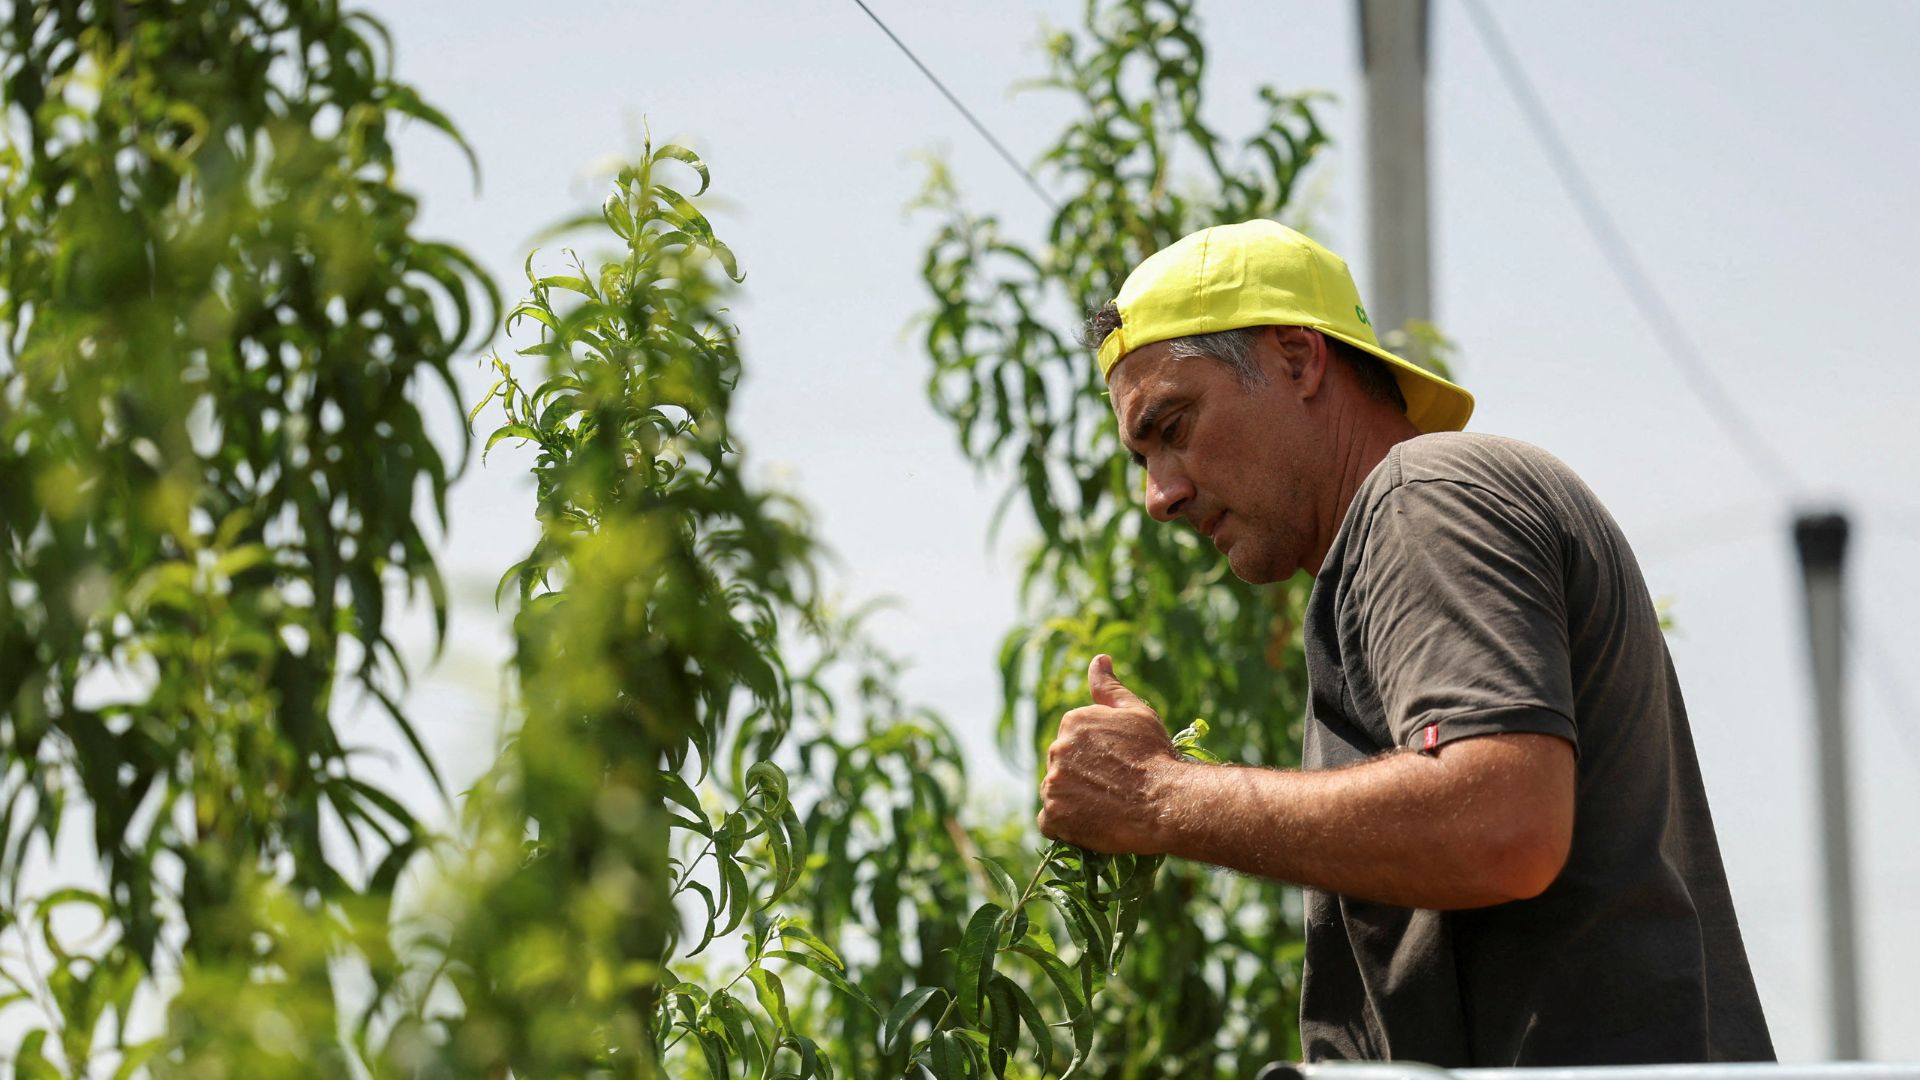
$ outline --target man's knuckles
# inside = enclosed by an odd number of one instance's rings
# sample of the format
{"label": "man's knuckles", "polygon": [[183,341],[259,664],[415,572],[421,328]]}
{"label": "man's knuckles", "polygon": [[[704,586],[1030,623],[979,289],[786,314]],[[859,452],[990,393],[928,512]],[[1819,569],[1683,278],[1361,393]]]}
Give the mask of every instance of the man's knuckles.
{"label": "man's knuckles", "polygon": [[1041,833],[1053,839],[1065,839],[1071,815],[1064,806],[1051,798],[1043,797],[1042,806],[1036,820]]}
{"label": "man's knuckles", "polygon": [[1123,707],[1092,705],[1075,709],[1063,714],[1056,739],[1075,733],[1102,729],[1111,730],[1125,730],[1150,726],[1164,730],[1164,726],[1153,711],[1145,707]]}

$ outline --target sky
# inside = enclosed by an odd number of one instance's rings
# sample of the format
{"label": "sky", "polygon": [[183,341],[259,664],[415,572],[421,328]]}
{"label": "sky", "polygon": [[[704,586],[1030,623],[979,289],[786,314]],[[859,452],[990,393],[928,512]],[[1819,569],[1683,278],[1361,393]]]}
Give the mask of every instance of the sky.
{"label": "sky", "polygon": [[[1798,573],[1788,527],[1795,507],[1841,507],[1853,517],[1849,594],[1856,649],[1848,690],[1866,1055],[1920,1062],[1920,1028],[1904,1023],[1920,962],[1920,634],[1906,614],[1920,595],[1920,497],[1912,493],[1920,380],[1909,306],[1920,242],[1920,155],[1910,103],[1920,98],[1920,5],[1889,2],[1495,2],[1489,5],[1586,175],[1702,359],[1786,468],[1758,470],[1697,400],[1587,234],[1458,0],[1435,0],[1430,96],[1435,319],[1458,344],[1457,374],[1480,402],[1470,428],[1538,443],[1573,465],[1620,521],[1677,624],[1671,640],[1754,973],[1783,1059],[1826,1056],[1815,751]],[[889,648],[911,660],[905,696],[935,706],[962,735],[988,803],[1024,807],[1028,782],[991,748],[998,640],[1015,618],[1015,561],[1032,527],[1014,517],[992,545],[987,525],[1008,477],[977,475],[928,405],[910,320],[928,306],[917,268],[936,221],[906,209],[925,178],[924,153],[944,153],[968,205],[1038,239],[1047,213],[1031,191],[849,1],[656,3],[639,0],[445,5],[383,0],[370,6],[395,34],[398,74],[454,118],[482,166],[477,192],[460,151],[422,125],[403,133],[400,183],[422,197],[421,231],[466,245],[514,296],[527,252],[544,226],[599,202],[598,164],[639,151],[642,128],[694,145],[713,168],[712,218],[748,273],[735,312],[747,361],[736,424],[757,474],[804,497],[837,561],[834,583],[851,598],[893,597],[875,625]],[[1203,2],[1209,118],[1225,134],[1246,130],[1257,114],[1255,86],[1331,92],[1323,118],[1335,142],[1308,184],[1322,239],[1367,282],[1356,17],[1349,2]],[[457,587],[448,654],[416,683],[408,705],[456,789],[494,757],[508,638],[490,588],[533,540],[529,459],[504,445],[456,487],[444,563]],[[958,6],[870,0],[871,6],[1022,161],[1038,156],[1069,116],[1064,100],[1008,88],[1041,72],[1040,29],[1077,23],[1079,3],[988,0]],[[373,745],[393,744],[379,720],[365,717],[351,731]],[[461,366],[470,403],[487,385],[478,362]],[[425,651],[425,619],[413,619],[413,652]]]}

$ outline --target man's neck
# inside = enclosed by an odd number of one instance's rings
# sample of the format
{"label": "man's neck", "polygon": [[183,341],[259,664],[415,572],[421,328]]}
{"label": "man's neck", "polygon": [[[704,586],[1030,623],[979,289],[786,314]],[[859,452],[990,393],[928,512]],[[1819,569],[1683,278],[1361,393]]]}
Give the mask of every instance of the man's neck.
{"label": "man's neck", "polygon": [[1372,402],[1345,415],[1344,437],[1336,438],[1331,501],[1323,510],[1321,537],[1305,569],[1316,576],[1359,488],[1395,445],[1422,434],[1398,409],[1372,408]]}

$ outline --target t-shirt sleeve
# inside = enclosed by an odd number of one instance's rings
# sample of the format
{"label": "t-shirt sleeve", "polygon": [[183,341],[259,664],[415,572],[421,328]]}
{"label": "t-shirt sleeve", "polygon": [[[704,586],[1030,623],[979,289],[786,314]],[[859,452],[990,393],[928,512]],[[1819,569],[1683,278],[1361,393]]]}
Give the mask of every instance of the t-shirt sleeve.
{"label": "t-shirt sleeve", "polygon": [[1458,738],[1512,731],[1557,735],[1578,746],[1567,627],[1566,593],[1557,534],[1541,515],[1487,488],[1459,481],[1421,480],[1402,483],[1382,496],[1371,518],[1355,595],[1361,645],[1396,745],[1426,751]]}

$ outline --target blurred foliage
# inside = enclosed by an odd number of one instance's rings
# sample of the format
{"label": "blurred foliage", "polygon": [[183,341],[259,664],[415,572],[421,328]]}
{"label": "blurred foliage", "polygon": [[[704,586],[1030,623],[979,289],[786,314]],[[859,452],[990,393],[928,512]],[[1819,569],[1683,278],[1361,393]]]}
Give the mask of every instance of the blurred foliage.
{"label": "blurred foliage", "polygon": [[[1127,273],[1145,257],[1191,231],[1214,224],[1287,214],[1303,172],[1326,142],[1311,99],[1259,89],[1264,118],[1247,137],[1230,141],[1207,124],[1202,110],[1206,55],[1191,0],[1091,0],[1083,30],[1052,35],[1043,87],[1072,97],[1077,114],[1041,159],[1039,176],[1061,200],[1045,238],[1014,238],[993,215],[967,210],[944,171],[936,169],[925,200],[944,220],[924,259],[924,277],[936,303],[925,326],[931,402],[956,427],[963,453],[983,468],[1010,469],[1041,536],[1026,558],[1021,593],[1025,617],[1006,637],[1000,660],[1004,697],[999,736],[1009,754],[1042,762],[1064,712],[1085,703],[1084,672],[1093,654],[1112,654],[1125,682],[1167,718],[1205,716],[1212,722],[1211,751],[1223,758],[1263,765],[1295,765],[1307,691],[1298,630],[1310,580],[1256,587],[1235,579],[1217,553],[1191,530],[1161,527],[1145,513],[1139,477],[1121,443],[1098,366],[1067,328],[1114,298]],[[1280,885],[1177,862],[1165,866],[1140,918],[1143,929],[1100,1004],[1092,1054],[1102,1076],[1248,1076],[1269,1061],[1298,1058],[1297,1012],[1301,934],[1298,895]]]}
{"label": "blurred foliage", "polygon": [[[444,634],[445,592],[422,526],[429,509],[443,519],[451,469],[427,436],[422,393],[440,386],[459,412],[448,361],[494,324],[492,287],[461,250],[414,234],[415,200],[396,185],[391,130],[408,117],[448,131],[446,120],[391,76],[383,29],[328,2],[10,2],[0,6],[0,667],[0,1001],[28,1032],[12,1063],[21,1076],[128,1071],[146,1057],[205,1075],[272,1075],[238,1057],[211,1071],[192,1066],[206,1039],[285,1063],[274,1024],[248,1026],[252,1011],[277,994],[289,1007],[277,1022],[342,1053],[330,955],[358,949],[363,925],[380,928],[400,869],[427,837],[397,797],[359,778],[332,719],[345,699],[382,707],[417,751],[421,744],[395,703],[407,676],[391,640],[387,594],[424,592]],[[33,895],[56,845],[98,861],[104,882]],[[173,989],[168,1038],[123,1046],[145,989]],[[364,953],[355,992],[378,998],[387,965]]]}
{"label": "blurred foliage", "polygon": [[[809,848],[781,768],[762,760],[792,723],[794,686],[777,649],[782,614],[805,611],[812,588],[811,542],[794,505],[747,486],[726,423],[740,363],[712,265],[733,276],[733,257],[692,202],[658,175],[679,160],[706,184],[706,166],[685,149],[666,145],[621,172],[600,216],[625,250],[591,271],[577,258],[567,274],[530,274],[532,293],[508,318],[537,325],[541,339],[518,355],[545,361],[544,379],[529,389],[505,359],[494,359],[499,378],[477,412],[497,396],[507,419],[486,441],[532,440],[541,535],[531,553],[501,580],[520,595],[514,626],[522,723],[482,810],[502,818],[488,828],[511,845],[459,893],[463,907],[445,944],[465,1009],[448,1042],[476,1066],[531,1076],[648,1075],[671,1024],[654,1025],[664,993],[717,1066],[756,1051],[755,1073],[780,1049],[811,1058],[814,1047],[785,1027],[781,1009],[764,1047],[735,996],[721,990],[692,1003],[665,966],[675,947],[674,898],[689,890],[710,917],[693,952],[736,930],[794,886]],[[767,921],[749,933],[750,958],[787,955],[776,941],[797,941],[787,928]],[[693,786],[719,769],[729,810],[712,823]],[[668,858],[673,825],[699,833],[705,848],[684,863]],[[731,720],[744,741],[723,747]],[[713,871],[710,886],[692,877],[703,866]]]}
{"label": "blurred foliage", "polygon": [[[0,147],[0,721],[0,1008],[27,1033],[6,1059],[18,1075],[538,1077],[1237,1075],[1292,1052],[1297,915],[1271,885],[1035,843],[1029,820],[970,825],[962,755],[940,717],[898,696],[899,664],[819,591],[816,545],[798,502],[752,482],[727,424],[742,357],[725,305],[741,273],[698,205],[709,172],[688,148],[650,145],[581,227],[618,244],[610,259],[536,272],[507,326],[533,335],[467,419],[498,403],[487,451],[531,446],[539,539],[500,582],[514,601],[514,731],[498,763],[467,793],[457,836],[437,843],[397,796],[368,782],[333,721],[355,699],[382,707],[434,772],[397,700],[407,677],[388,634],[387,601],[422,589],[444,636],[446,599],[422,529],[452,479],[418,408],[422,380],[452,389],[449,359],[494,323],[492,287],[462,252],[412,235],[413,201],[396,186],[389,128],[401,116],[454,129],[391,74],[379,24],[326,3],[7,4],[0,18],[6,125]],[[1110,294],[1131,263],[1199,223],[1279,212],[1321,137],[1306,102],[1267,93],[1268,126],[1231,153],[1198,120],[1202,51],[1185,3],[1090,6],[1088,31],[1051,41],[1052,83],[1086,107],[1046,162],[1072,195],[1045,246],[1022,248],[940,190],[948,221],[928,259],[936,401],[978,463],[1013,462],[1048,542],[1028,566],[1029,623],[1007,640],[1005,743],[1044,745],[1093,651],[1112,651],[1166,714],[1214,717],[1213,749],[1246,761],[1289,761],[1300,699],[1293,590],[1242,587],[1186,536],[1143,528],[1097,378],[1057,327]],[[39,888],[55,845],[89,841],[107,884]],[[436,853],[422,899],[395,905],[400,877]],[[1202,163],[1197,181],[1171,175],[1175,148]],[[1176,741],[1204,761],[1199,721]]]}
{"label": "blurred foliage", "polygon": [[[960,820],[965,780],[955,741],[938,717],[897,697],[898,665],[862,631],[862,612],[838,616],[817,591],[815,546],[798,503],[751,483],[727,423],[742,360],[723,307],[737,264],[694,201],[710,182],[706,164],[685,147],[663,145],[620,173],[601,212],[561,227],[610,230],[622,250],[593,267],[571,251],[565,273],[528,272],[531,295],[507,317],[537,327],[539,340],[516,353],[544,367],[537,384],[496,356],[496,381],[474,414],[498,399],[504,419],[486,443],[532,443],[541,534],[530,554],[502,577],[520,598],[515,624],[522,727],[470,812],[473,858],[438,905],[443,928],[422,937],[463,1004],[457,1017],[415,1020],[451,1061],[444,1071],[537,1076],[627,1075],[762,1076],[900,1075],[918,1066],[939,1078],[1009,1074],[1017,1050],[1055,1075],[1085,1060],[1093,1033],[1089,1003],[1122,953],[1159,861],[1094,859],[1058,846],[1037,857],[1022,850],[1031,830],[970,831]],[[690,195],[669,181],[674,168],[700,181]]]}

